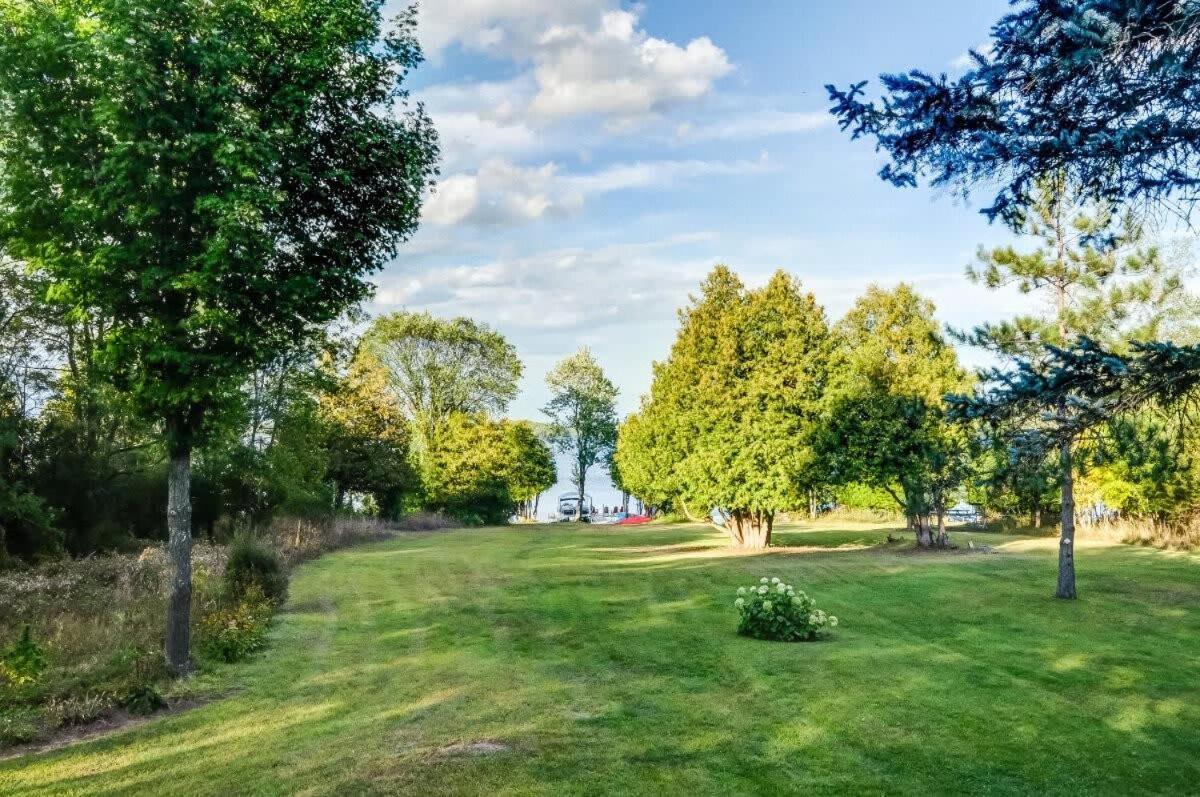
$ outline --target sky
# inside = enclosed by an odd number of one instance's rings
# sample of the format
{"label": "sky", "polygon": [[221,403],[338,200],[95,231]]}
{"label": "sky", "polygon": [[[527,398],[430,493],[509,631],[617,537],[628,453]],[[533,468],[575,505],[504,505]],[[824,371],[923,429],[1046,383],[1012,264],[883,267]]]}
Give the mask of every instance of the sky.
{"label": "sky", "polygon": [[917,4],[847,0],[835,3],[758,0],[743,4],[658,0],[636,5],[608,0],[425,0],[417,25],[427,61],[411,78],[412,98],[424,104],[440,133],[443,155],[439,185],[426,201],[420,230],[381,275],[371,313],[410,308],[448,317],[467,315],[498,328],[517,348],[527,368],[511,416],[538,420],[547,396],[543,377],[555,362],[586,345],[620,389],[621,413],[633,410],[649,385],[651,362],[667,354],[676,329],[676,313],[713,265],[723,261],[754,286],[780,267],[798,276],[836,319],[868,284],[907,281],[936,302],[940,320],[960,326],[1014,314],[1023,301],[972,286],[962,273],[979,245],[1007,241],[1011,235],[978,214],[986,195],[969,204],[925,189],[896,189],[876,177],[882,160],[868,141],[850,141],[827,112],[825,83],[843,84],[913,67],[954,74],[1007,7],[1004,0],[940,1]]}
{"label": "sky", "polygon": [[443,159],[438,187],[426,200],[420,230],[378,278],[372,314],[406,308],[446,317],[465,315],[489,323],[516,346],[525,365],[520,394],[509,410],[512,417],[542,420],[546,372],[560,359],[587,345],[620,390],[620,413],[632,411],[649,385],[652,361],[666,357],[676,329],[676,313],[715,263],[726,263],[753,287],[781,267],[800,278],[835,321],[869,284],[908,281],[937,304],[939,320],[962,328],[1015,314],[1028,300],[970,284],[963,273],[978,247],[1012,240],[1010,233],[979,215],[987,194],[966,202],[925,189],[896,189],[877,178],[882,160],[869,141],[850,141],[829,115],[824,84],[843,84],[913,68],[954,74],[965,69],[967,50],[985,44],[990,26],[1007,10],[1006,0],[928,0],[924,2],[765,0],[736,3],[654,0],[634,5],[613,0],[424,0],[417,27],[427,60],[411,77],[412,99],[423,103],[441,135]]}

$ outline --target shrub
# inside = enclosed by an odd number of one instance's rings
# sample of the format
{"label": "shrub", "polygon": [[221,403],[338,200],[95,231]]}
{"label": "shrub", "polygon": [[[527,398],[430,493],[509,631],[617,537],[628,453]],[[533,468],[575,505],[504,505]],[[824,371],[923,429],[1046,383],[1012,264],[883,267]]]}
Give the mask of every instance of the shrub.
{"label": "shrub", "polygon": [[39,738],[41,731],[37,711],[27,707],[0,707],[0,747],[31,742]]}
{"label": "shrub", "polygon": [[151,683],[134,684],[121,700],[121,705],[127,710],[136,714],[149,714],[165,706],[166,702],[157,688]]}
{"label": "shrub", "polygon": [[245,589],[240,599],[233,605],[215,610],[203,617],[200,624],[201,636],[200,648],[203,655],[225,662],[235,662],[261,648],[265,643],[266,631],[272,612],[272,603],[264,594],[257,582],[251,582]]}
{"label": "shrub", "polygon": [[395,529],[403,531],[432,531],[459,528],[464,524],[460,519],[454,519],[437,512],[415,512],[403,516],[392,525]]}
{"label": "shrub", "polygon": [[287,576],[277,553],[252,536],[243,534],[235,537],[230,546],[229,556],[224,575],[225,584],[229,596],[233,601],[241,602],[252,586],[258,586],[259,594],[272,603],[281,604],[286,597],[288,584]]}
{"label": "shrub", "polygon": [[741,613],[737,633],[759,639],[786,641],[810,641],[826,635],[839,624],[837,618],[817,609],[813,600],[802,591],[798,591],[778,578],[763,577],[758,584],[738,588],[734,606]]}
{"label": "shrub", "polygon": [[30,625],[26,624],[18,641],[0,654],[0,674],[13,685],[25,685],[35,683],[47,666],[47,660],[41,648],[32,638]]}

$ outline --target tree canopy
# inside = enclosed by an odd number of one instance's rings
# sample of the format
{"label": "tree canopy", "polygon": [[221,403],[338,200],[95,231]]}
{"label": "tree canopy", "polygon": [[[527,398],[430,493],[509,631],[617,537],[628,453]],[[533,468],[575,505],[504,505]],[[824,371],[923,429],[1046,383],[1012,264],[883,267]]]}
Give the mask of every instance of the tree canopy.
{"label": "tree canopy", "polygon": [[413,421],[414,433],[422,450],[430,446],[441,428],[454,413],[492,415],[501,414],[516,395],[523,366],[514,347],[500,334],[484,324],[467,318],[439,319],[427,313],[399,312],[376,317],[364,337],[364,350],[377,360],[386,371],[390,388],[402,412]]}
{"label": "tree canopy", "polygon": [[657,364],[651,391],[638,413],[624,423],[617,458],[623,478],[638,495],[669,498],[704,511],[721,508],[733,545],[753,547],[769,546],[775,512],[801,506],[814,471],[813,435],[827,378],[831,339],[823,310],[793,277],[778,271],[763,288],[748,291],[730,269],[719,265],[703,282],[701,293],[681,315],[681,327],[667,361]]}

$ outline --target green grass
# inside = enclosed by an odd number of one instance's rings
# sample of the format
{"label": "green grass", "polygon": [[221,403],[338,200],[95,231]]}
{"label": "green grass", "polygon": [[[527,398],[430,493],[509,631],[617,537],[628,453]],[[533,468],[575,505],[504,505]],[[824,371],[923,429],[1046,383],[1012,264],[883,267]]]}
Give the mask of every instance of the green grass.
{"label": "green grass", "polygon": [[[918,555],[886,542],[883,528],[795,529],[777,534],[782,551],[733,556],[711,530],[684,526],[617,530],[558,526],[416,535],[328,555],[300,569],[267,651],[202,685],[229,695],[194,710],[55,752],[0,763],[0,793],[303,794],[413,793],[417,794],[1034,793],[1182,793],[1196,790],[1200,774],[1200,557],[1128,547],[1086,545],[1079,551],[1081,601],[1054,600],[1054,540],[976,535],[999,553]],[[753,579],[773,573],[803,587],[842,622],[832,641],[806,644],[765,643],[735,636],[734,589]],[[486,755],[460,755],[452,745],[497,742],[508,748]]]}

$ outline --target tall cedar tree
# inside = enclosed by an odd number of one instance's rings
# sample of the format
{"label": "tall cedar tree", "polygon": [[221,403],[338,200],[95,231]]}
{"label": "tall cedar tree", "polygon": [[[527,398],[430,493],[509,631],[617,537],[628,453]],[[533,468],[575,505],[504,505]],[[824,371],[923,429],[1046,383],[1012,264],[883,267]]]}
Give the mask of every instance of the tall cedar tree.
{"label": "tall cedar tree", "polygon": [[[811,443],[828,374],[831,338],[823,310],[793,277],[778,271],[763,289],[748,291],[728,268],[718,265],[702,285],[701,295],[681,315],[681,328],[667,361],[656,365],[654,381],[640,411],[625,423],[617,458],[623,477],[637,493],[661,493],[701,511],[719,507],[733,546],[759,549],[770,545],[775,513],[803,505],[814,460]],[[655,465],[667,453],[677,464],[666,475],[654,476]]]}
{"label": "tall cedar tree", "polygon": [[608,461],[616,441],[617,416],[616,409],[617,389],[607,377],[588,349],[584,348],[560,362],[547,374],[546,381],[551,393],[551,399],[542,410],[551,422],[550,439],[558,450],[571,456],[571,480],[577,490],[578,504],[577,520],[582,520],[585,504],[587,472],[592,466]]}
{"label": "tall cedar tree", "polygon": [[0,248],[42,271],[51,282],[50,298],[112,320],[99,347],[107,372],[146,417],[162,422],[169,456],[168,530],[173,568],[165,642],[167,662],[179,671],[189,667],[191,453],[250,372],[368,295],[367,275],[382,265],[417,227],[422,193],[436,174],[437,137],[421,108],[408,109],[402,82],[421,58],[412,10],[385,28],[377,0],[4,0],[0,2]]}

